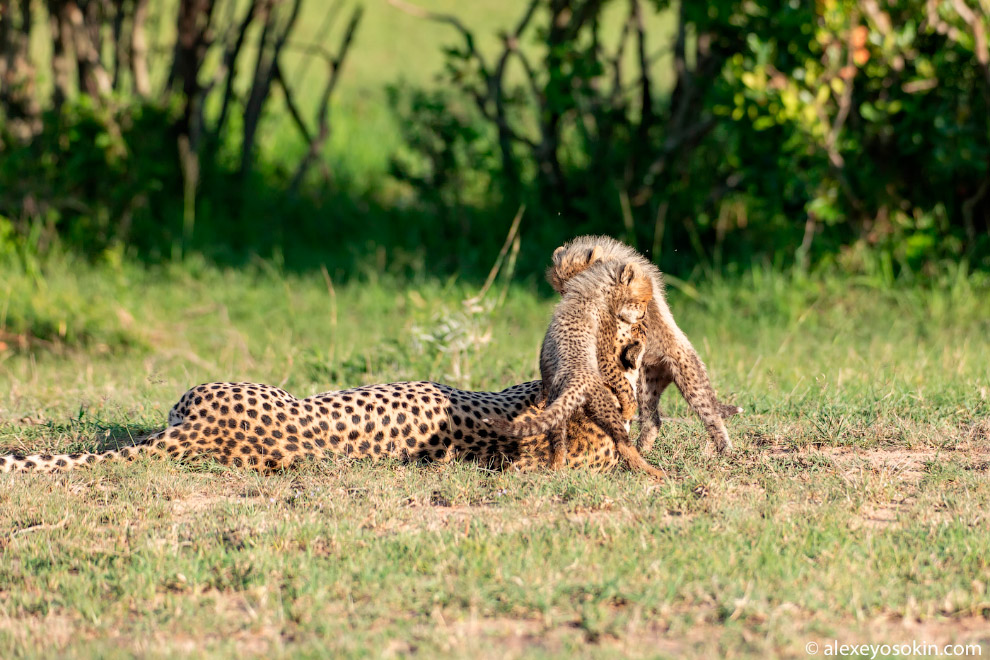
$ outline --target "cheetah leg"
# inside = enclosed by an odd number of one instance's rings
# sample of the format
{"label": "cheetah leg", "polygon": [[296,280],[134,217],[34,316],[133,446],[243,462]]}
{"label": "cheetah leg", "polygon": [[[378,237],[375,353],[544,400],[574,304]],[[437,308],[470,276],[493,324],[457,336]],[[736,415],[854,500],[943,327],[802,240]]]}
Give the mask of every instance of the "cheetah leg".
{"label": "cheetah leg", "polygon": [[665,352],[674,382],[692,409],[701,420],[717,451],[721,453],[731,452],[733,447],[720,412],[720,405],[712,388],[703,364],[689,343],[677,344],[670,342]]}
{"label": "cheetah leg", "polygon": [[[640,407],[640,435],[638,441],[638,445],[641,452],[646,453],[652,449],[662,422],[663,412],[659,404],[659,400],[663,393],[670,384],[675,381],[669,365],[661,363],[656,365],[644,365],[640,373],[638,402]],[[741,407],[723,403],[715,399],[715,405],[717,413],[724,421],[744,411]]]}
{"label": "cheetah leg", "polygon": [[[713,391],[712,396],[718,413],[724,421],[743,412],[743,408],[732,404],[727,404],[717,400]],[[666,388],[673,382],[674,378],[668,365],[661,363],[659,372],[660,376],[660,381],[658,385],[657,399],[661,396]],[[663,415],[662,411],[658,406],[657,411],[658,421]]]}
{"label": "cheetah leg", "polygon": [[662,413],[659,404],[660,396],[673,379],[668,368],[662,364],[642,365],[637,396],[640,412],[640,434],[638,440],[639,451],[645,453],[651,450],[658,435]]}
{"label": "cheetah leg", "polygon": [[566,422],[558,427],[553,429],[548,432],[548,436],[550,443],[550,466],[552,470],[557,470],[563,467],[567,456],[567,426]]}
{"label": "cheetah leg", "polygon": [[632,444],[621,420],[618,416],[617,411],[608,400],[603,400],[598,396],[589,401],[587,413],[589,418],[593,421],[606,433],[611,436],[618,454],[623,457],[632,469],[645,472],[652,477],[658,480],[667,478],[664,472],[655,468],[645,461],[641,454]]}
{"label": "cheetah leg", "polygon": [[649,464],[643,457],[639,450],[631,444],[623,443],[616,443],[616,450],[626,461],[632,469],[644,472],[655,479],[661,481],[665,479],[666,475],[663,471],[656,468]]}
{"label": "cheetah leg", "polygon": [[613,439],[617,453],[624,458],[631,469],[644,472],[660,482],[666,478],[666,474],[648,463],[637,448],[631,444],[627,434],[618,432],[622,427],[618,427],[605,420],[596,421]]}

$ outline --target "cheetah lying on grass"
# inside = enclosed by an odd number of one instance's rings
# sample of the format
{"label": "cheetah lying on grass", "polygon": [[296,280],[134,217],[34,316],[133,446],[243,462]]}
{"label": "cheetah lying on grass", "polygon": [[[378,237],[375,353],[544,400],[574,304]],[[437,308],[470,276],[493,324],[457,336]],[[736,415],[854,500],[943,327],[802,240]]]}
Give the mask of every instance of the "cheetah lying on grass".
{"label": "cheetah lying on grass", "polygon": [[[252,383],[214,383],[201,385],[186,392],[169,413],[169,427],[132,446],[104,452],[54,455],[0,456],[0,472],[25,471],[58,472],[110,460],[133,460],[141,455],[166,456],[177,459],[211,458],[224,465],[268,471],[289,467],[304,459],[318,459],[333,454],[370,459],[391,458],[410,461],[472,461],[491,469],[530,469],[548,464],[550,447],[544,435],[516,438],[501,437],[482,428],[481,419],[492,414],[510,418],[542,409],[541,381],[531,381],[496,392],[469,392],[430,382],[406,382],[368,386],[315,395],[301,400],[278,388]],[[603,470],[613,467],[618,461],[613,440],[587,419],[577,415],[567,426],[570,443],[565,465]]]}
{"label": "cheetah lying on grass", "polygon": [[[549,445],[545,434],[510,439],[485,429],[479,420],[492,415],[508,418],[539,413],[544,407],[540,381],[531,381],[496,392],[470,392],[431,382],[405,382],[367,386],[319,394],[301,400],[278,388],[254,383],[209,383],[188,390],[168,414],[168,427],[129,447],[104,452],[54,455],[0,456],[0,472],[27,471],[59,472],[110,460],[133,460],[141,455],[164,456],[184,460],[211,458],[224,465],[267,471],[290,467],[300,461],[338,454],[354,458],[438,461],[466,460],[492,468],[532,469],[549,463]],[[618,461],[613,439],[581,414],[568,422],[569,451],[564,465],[601,470],[611,469]],[[634,387],[639,380],[638,363],[630,359],[629,347],[638,340],[631,327],[623,327],[616,340],[616,351],[628,382]]]}

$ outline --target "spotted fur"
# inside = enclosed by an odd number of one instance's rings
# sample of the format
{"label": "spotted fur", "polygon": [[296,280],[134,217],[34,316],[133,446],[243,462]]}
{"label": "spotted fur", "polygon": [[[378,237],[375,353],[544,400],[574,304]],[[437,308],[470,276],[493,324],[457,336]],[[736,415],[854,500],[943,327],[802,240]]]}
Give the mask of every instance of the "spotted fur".
{"label": "spotted fur", "polygon": [[673,381],[702,422],[719,452],[731,452],[732,444],[723,420],[742,411],[740,407],[719,402],[704,365],[688,339],[675,323],[665,297],[662,274],[656,266],[633,248],[607,236],[581,236],[556,249],[546,276],[556,291],[566,296],[577,276],[595,263],[612,262],[620,264],[635,264],[645,269],[651,280],[653,292],[643,323],[646,340],[638,390],[641,429],[639,444],[641,452],[649,451],[658,435],[661,413],[658,404],[661,393]]}
{"label": "spotted fur", "polygon": [[[638,265],[601,262],[593,265],[572,279],[567,292],[556,308],[542,345],[540,363],[543,389],[546,394],[546,409],[539,414],[515,420],[492,418],[491,423],[495,431],[511,436],[524,436],[550,432],[551,467],[561,467],[567,452],[567,420],[579,410],[614,439],[618,450],[635,467],[659,477],[661,473],[647,464],[631,444],[620,409],[627,411],[631,418],[635,392],[623,376],[616,350],[620,321],[630,325],[640,320],[652,295],[652,286],[644,271]],[[643,351],[634,345],[625,349],[639,364]]]}
{"label": "spotted fur", "polygon": [[[290,467],[305,459],[320,459],[334,454],[366,459],[394,458],[405,461],[471,461],[493,469],[532,469],[546,464],[550,452],[544,435],[510,439],[485,429],[480,419],[495,414],[510,418],[542,410],[541,381],[531,381],[496,392],[469,392],[430,382],[406,382],[366,386],[299,399],[280,389],[255,383],[208,383],[188,390],[169,413],[169,426],[134,445],[100,453],[13,455],[0,456],[0,473],[18,471],[65,471],[106,461],[133,460],[141,456],[169,457],[183,461],[210,458],[221,464],[266,472]],[[567,426],[572,443],[565,465],[601,470],[613,468],[618,460],[612,438],[588,420],[577,416]]]}
{"label": "spotted fur", "polygon": [[[168,413],[168,427],[131,446],[99,453],[15,455],[0,456],[0,472],[27,471],[58,472],[112,460],[133,460],[143,455],[188,460],[211,458],[221,464],[266,472],[291,467],[305,459],[317,459],[336,454],[363,459],[393,458],[406,461],[472,461],[493,469],[533,469],[549,461],[549,446],[545,435],[517,438],[503,437],[484,427],[480,420],[492,414],[511,417],[536,414],[544,407],[541,381],[531,381],[496,392],[469,392],[430,382],[404,382],[369,386],[319,394],[301,400],[278,388],[254,383],[209,383],[189,389]],[[613,439],[583,415],[577,415],[568,422],[568,434],[572,441],[565,466],[602,470],[615,467],[618,457]],[[615,349],[631,387],[637,386],[642,339],[631,326],[620,329]]]}

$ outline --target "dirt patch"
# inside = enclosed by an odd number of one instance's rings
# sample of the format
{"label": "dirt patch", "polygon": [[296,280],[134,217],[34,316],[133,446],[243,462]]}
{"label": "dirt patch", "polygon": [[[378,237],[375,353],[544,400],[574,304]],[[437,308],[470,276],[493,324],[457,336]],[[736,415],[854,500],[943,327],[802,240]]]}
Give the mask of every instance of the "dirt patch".
{"label": "dirt patch", "polygon": [[[537,651],[553,655],[575,647],[590,647],[622,657],[712,657],[719,654],[720,643],[726,628],[713,618],[701,616],[688,628],[671,629],[661,621],[635,621],[622,630],[603,633],[591,632],[578,621],[549,626],[538,620],[502,618],[469,619],[449,623],[435,613],[433,618],[437,621],[436,633],[448,637],[447,650],[473,650],[479,658],[527,656]],[[974,616],[952,619],[923,621],[886,616],[864,623],[851,620],[838,623],[829,620],[829,627],[836,632],[826,638],[808,631],[817,614],[803,611],[807,625],[798,624],[798,631],[786,635],[789,639],[776,646],[762,634],[746,628],[740,633],[752,652],[768,652],[785,657],[808,657],[807,643],[818,643],[817,655],[823,655],[826,644],[933,644],[939,652],[928,654],[940,658],[946,644],[980,645],[983,653],[970,649],[969,657],[986,657],[990,649],[990,624],[984,617]],[[405,643],[391,649],[393,656],[408,653],[411,649]]]}
{"label": "dirt patch", "polygon": [[44,616],[0,617],[0,631],[7,633],[18,646],[30,646],[31,641],[43,638],[46,648],[63,648],[79,636],[79,618],[51,612]]}
{"label": "dirt patch", "polygon": [[836,644],[909,645],[919,648],[924,647],[923,655],[931,657],[947,657],[941,652],[946,645],[978,645],[983,652],[971,650],[967,654],[957,649],[954,654],[963,657],[986,657],[990,651],[990,621],[980,616],[969,616],[956,619],[949,619],[920,621],[916,619],[894,616],[876,617],[866,625],[850,625],[847,629],[837,632],[829,638],[809,637],[809,641],[814,641],[819,644],[819,654],[823,654],[827,644]]}
{"label": "dirt patch", "polygon": [[171,501],[173,515],[177,517],[185,517],[212,510],[224,504],[242,504],[249,503],[253,500],[260,501],[260,498],[248,498],[241,496],[222,494],[197,493],[184,497],[177,497]]}
{"label": "dirt patch", "polygon": [[[925,496],[923,481],[937,473],[941,464],[950,464],[967,471],[983,471],[989,463],[986,449],[970,446],[956,446],[949,450],[920,447],[916,449],[896,448],[882,448],[828,447],[796,451],[790,446],[773,446],[762,455],[783,462],[788,469],[808,467],[807,475],[797,477],[809,485],[822,475],[836,476],[847,483],[854,502],[859,495],[864,500],[851,523],[855,528],[882,529],[897,525],[905,514],[911,514],[912,522],[918,522],[911,512]],[[953,517],[953,512],[930,508],[924,510],[924,518],[933,522]]]}
{"label": "dirt patch", "polygon": [[447,650],[471,650],[483,657],[513,658],[532,655],[535,650],[548,654],[558,654],[568,649],[590,645],[608,653],[623,657],[650,657],[665,656],[680,657],[692,641],[669,638],[659,626],[638,626],[630,632],[596,632],[585,628],[579,620],[550,626],[538,620],[502,618],[475,618],[448,623],[436,612],[433,617],[437,622],[436,633],[447,638]]}

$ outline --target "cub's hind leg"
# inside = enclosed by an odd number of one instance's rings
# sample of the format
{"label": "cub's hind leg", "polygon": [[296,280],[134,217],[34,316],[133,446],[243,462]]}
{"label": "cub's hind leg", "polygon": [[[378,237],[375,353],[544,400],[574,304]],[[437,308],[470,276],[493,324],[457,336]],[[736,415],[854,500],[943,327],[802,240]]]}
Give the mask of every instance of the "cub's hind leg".
{"label": "cub's hind leg", "polygon": [[616,450],[627,462],[632,469],[642,471],[659,480],[663,480],[666,476],[664,472],[655,468],[645,461],[640,452],[632,445],[613,398],[606,388],[602,387],[589,394],[589,399],[586,409],[587,416],[614,440]]}
{"label": "cub's hind leg", "polygon": [[726,429],[715,394],[712,388],[703,364],[693,351],[689,354],[675,349],[671,366],[674,381],[690,406],[702,421],[709,436],[714,442],[716,450],[720,453],[732,452],[733,446]]}
{"label": "cub's hind leg", "polygon": [[[676,382],[674,374],[677,370],[675,366],[662,361],[655,364],[642,364],[637,397],[639,403],[641,431],[638,441],[639,450],[645,454],[651,450],[657,437],[663,414],[658,400],[669,385]],[[724,421],[744,410],[740,407],[718,401],[704,371],[698,372],[697,367],[704,368],[698,359],[694,371],[705,376],[700,383],[697,378],[685,377],[681,378],[687,390],[677,383],[678,387],[693,410],[701,417],[710,436],[717,437],[719,433],[719,424],[724,430],[724,422],[710,423],[700,409],[711,407],[718,418]],[[691,365],[691,360],[687,359],[687,364]],[[731,450],[731,443],[727,449]],[[695,392],[690,392],[691,387]]]}
{"label": "cub's hind leg", "polygon": [[568,452],[567,425],[567,420],[564,423],[548,431],[547,436],[550,448],[550,469],[557,470],[564,466]]}
{"label": "cub's hind leg", "polygon": [[645,453],[651,450],[658,435],[661,422],[662,411],[659,405],[659,399],[665,389],[674,379],[668,367],[662,362],[653,364],[643,364],[640,373],[639,385],[637,395],[640,413],[640,434],[638,440],[639,451]]}

